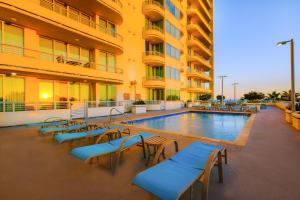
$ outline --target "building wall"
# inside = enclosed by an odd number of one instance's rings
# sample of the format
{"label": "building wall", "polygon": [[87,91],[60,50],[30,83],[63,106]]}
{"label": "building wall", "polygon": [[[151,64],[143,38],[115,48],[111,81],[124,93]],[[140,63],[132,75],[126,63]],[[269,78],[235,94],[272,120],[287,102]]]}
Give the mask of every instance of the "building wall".
{"label": "building wall", "polygon": [[[29,0],[26,4],[21,0],[5,0],[0,3],[0,20],[24,27],[24,56],[10,54],[0,51],[0,66],[1,74],[8,76],[15,72],[18,76],[25,77],[25,102],[35,102],[39,101],[39,80],[43,79],[56,80],[61,80],[71,82],[86,82],[94,84],[95,89],[94,93],[95,98],[99,96],[99,84],[111,84],[116,85],[117,91],[116,100],[124,100],[124,96],[130,97],[129,99],[133,100],[137,97],[147,100],[147,93],[149,88],[158,88],[166,90],[175,89],[180,90],[180,94],[181,100],[187,100],[199,93],[213,93],[214,86],[213,81],[214,72],[213,68],[213,33],[209,34],[212,44],[209,51],[212,55],[210,59],[210,91],[203,88],[194,88],[190,91],[187,87],[188,71],[187,72],[188,58],[188,35],[187,24],[188,18],[199,18],[196,16],[187,16],[188,3],[193,7],[206,6],[208,1],[213,6],[211,0],[170,0],[179,9],[182,15],[181,19],[177,19],[165,8],[162,12],[164,16],[163,20],[167,20],[180,30],[181,36],[178,41],[164,30],[163,35],[163,46],[165,55],[162,59],[164,70],[164,76],[163,80],[151,80],[145,81],[146,73],[146,65],[143,55],[145,51],[145,41],[147,41],[143,34],[147,14],[144,9],[144,1],[138,0],[121,0],[122,7],[112,1],[107,3],[106,7],[100,3],[102,1],[89,0],[85,3],[75,3],[78,1],[62,0],[83,13],[91,14],[90,19],[96,24],[100,23],[99,16],[113,22],[116,27],[117,35],[113,37],[110,35],[91,27],[70,19],[70,16],[62,16],[61,14],[40,6],[52,0]],[[99,51],[105,51],[110,52],[116,55],[116,67],[121,69],[124,73],[119,73],[99,70],[99,65],[93,64],[88,68],[76,66],[64,63],[51,62],[39,59],[40,54],[39,35],[45,36],[71,44],[78,45],[91,50],[92,63],[99,63]],[[166,69],[167,65],[180,70],[180,80],[172,80],[166,78]],[[166,42],[180,50],[180,60],[166,56]],[[213,10],[211,6],[209,12],[212,20],[208,23],[213,31]],[[204,79],[197,75],[191,79],[203,80]],[[157,8],[153,6],[154,13]],[[71,9],[68,5],[67,12]],[[195,63],[190,64],[193,68]]]}

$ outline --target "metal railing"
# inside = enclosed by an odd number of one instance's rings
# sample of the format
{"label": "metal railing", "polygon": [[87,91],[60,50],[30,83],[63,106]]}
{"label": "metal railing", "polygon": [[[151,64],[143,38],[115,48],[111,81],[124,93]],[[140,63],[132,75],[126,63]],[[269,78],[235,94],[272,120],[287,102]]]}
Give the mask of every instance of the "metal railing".
{"label": "metal railing", "polygon": [[[68,9],[68,8],[63,5],[53,2],[49,0],[40,0],[40,1],[39,5],[42,7],[52,11],[66,17],[71,19],[79,23],[87,26],[93,29],[95,29],[99,30],[99,31],[112,36],[122,41],[123,39],[121,35],[117,33],[115,29],[108,28],[95,23],[95,21],[91,19],[93,17],[82,13],[83,12]],[[122,6],[121,2],[118,0],[110,0],[112,1]]]}
{"label": "metal railing", "polygon": [[156,5],[163,9],[164,9],[164,5],[162,5],[159,1],[151,0],[144,0],[143,5]]}
{"label": "metal railing", "polygon": [[154,80],[165,81],[165,77],[157,76],[147,76],[142,79],[147,80]]}
{"label": "metal railing", "polygon": [[81,67],[99,69],[97,70],[121,74],[123,73],[123,70],[119,68],[114,67],[114,66],[95,64],[95,62],[92,62],[85,59],[77,59],[71,58],[67,56],[62,55],[58,55],[30,49],[27,49],[23,47],[21,47],[5,44],[0,44],[0,53],[2,53],[20,56],[33,58],[57,63],[64,64]]}
{"label": "metal railing", "polygon": [[162,33],[164,32],[164,29],[160,27],[155,25],[149,25],[151,24],[147,25],[144,27],[144,31],[147,30],[156,30]]}
{"label": "metal railing", "polygon": [[210,79],[212,78],[208,75],[210,74],[207,74],[204,72],[203,71],[189,68],[187,70],[188,73],[197,73],[201,75],[202,76],[203,76],[208,79]]}
{"label": "metal railing", "polygon": [[150,56],[151,55],[154,56],[152,55],[157,56],[164,57],[164,54],[158,51],[148,51],[144,52],[145,57],[146,56]]}
{"label": "metal railing", "polygon": [[195,42],[200,46],[201,46],[201,48],[206,50],[208,54],[211,54],[211,48],[207,47],[200,39],[192,35],[188,35],[188,40],[193,40]]}
{"label": "metal railing", "polygon": [[0,101],[0,112],[9,112],[30,111],[49,110],[53,110],[70,109],[73,103],[86,103],[86,107],[89,108],[113,107],[119,106],[123,106],[125,104],[121,101],[88,101],[84,102],[72,101],[64,101],[44,102],[16,102],[4,101]]}

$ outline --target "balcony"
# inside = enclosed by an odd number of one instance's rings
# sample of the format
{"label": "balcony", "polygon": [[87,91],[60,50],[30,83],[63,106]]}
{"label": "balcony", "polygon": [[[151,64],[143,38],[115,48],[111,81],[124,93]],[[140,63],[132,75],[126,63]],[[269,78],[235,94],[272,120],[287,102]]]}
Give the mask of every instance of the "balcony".
{"label": "balcony", "polygon": [[164,7],[160,2],[153,0],[145,0],[143,3],[142,10],[144,15],[150,19],[152,21],[156,21],[160,20],[164,18]]}
{"label": "balcony", "polygon": [[57,79],[70,80],[81,80],[102,81],[114,83],[118,84],[123,82],[123,70],[112,66],[105,66],[97,64],[95,62],[87,60],[81,60],[75,59],[60,55],[51,54],[35,50],[18,47],[15,46],[2,44],[0,47],[0,56],[1,64],[0,69],[3,73],[7,73],[14,72],[20,74],[35,76],[46,78],[51,78],[56,77]]}
{"label": "balcony", "polygon": [[143,62],[148,65],[164,66],[165,62],[165,55],[163,53],[156,51],[146,51],[145,53],[144,51],[143,58]]}
{"label": "balcony", "polygon": [[204,0],[205,5],[207,9],[211,9],[212,7],[210,0]]}
{"label": "balcony", "polygon": [[200,86],[187,86],[187,92],[196,93],[200,93],[211,94],[212,92],[212,90],[205,88],[204,88]]}
{"label": "balcony", "polygon": [[153,76],[149,77],[144,77],[143,80],[143,86],[147,88],[165,88],[166,84],[165,79],[164,77],[156,76]]}
{"label": "balcony", "polygon": [[187,46],[195,49],[201,53],[206,59],[209,59],[212,55],[211,50],[204,45],[198,38],[191,36],[192,37],[188,37],[187,44]]}
{"label": "balcony", "polygon": [[193,69],[188,69],[187,72],[187,76],[190,77],[199,79],[209,82],[213,81],[212,80],[212,78],[205,74],[201,71],[200,71]]}
{"label": "balcony", "polygon": [[157,26],[149,25],[145,27],[144,26],[143,33],[143,38],[148,41],[149,41],[153,44],[155,44],[160,43],[164,41],[164,33],[163,29]]}
{"label": "balcony", "polygon": [[206,45],[212,44],[212,42],[209,35],[201,28],[198,24],[190,22],[190,23],[187,24],[187,31],[191,34],[192,34],[200,38],[202,42],[203,41]]}
{"label": "balcony", "polygon": [[189,55],[187,56],[187,60],[188,62],[192,62],[198,64],[199,64],[207,69],[211,69],[212,67],[211,63],[200,55],[195,54],[193,55]]}
{"label": "balcony", "polygon": [[187,16],[193,18],[197,20],[197,21],[206,32],[210,32],[211,33],[212,31],[211,26],[208,22],[203,16],[201,12],[200,14],[200,11],[196,8],[189,7],[187,10]]}
{"label": "balcony", "polygon": [[59,0],[71,6],[81,10],[85,13],[92,15],[98,15],[108,20],[117,25],[121,25],[123,22],[123,14],[122,9],[123,11],[123,6],[120,0],[87,0],[81,1],[75,0],[77,1],[71,0]]}
{"label": "balcony", "polygon": [[105,50],[117,54],[121,54],[123,51],[122,42],[122,38],[115,30],[104,28],[97,24],[92,20],[86,16],[84,16],[79,13],[75,13],[63,7],[58,6],[58,4],[54,4],[48,0],[38,0],[26,2],[26,4],[21,0],[4,0],[4,3],[0,3],[0,11],[2,14],[3,20],[10,22],[16,23],[21,26],[28,27],[37,31],[39,34],[67,42],[72,44],[80,41],[81,46],[88,48],[96,48]]}
{"label": "balcony", "polygon": [[[196,3],[197,7],[198,8],[199,8],[200,13],[201,11],[202,16],[204,16],[205,17],[207,21],[209,21],[213,18],[212,17],[209,11],[210,9],[210,7],[208,7],[207,3],[206,3],[201,0],[188,0],[189,3],[195,5]],[[205,1],[207,0],[203,0]]]}

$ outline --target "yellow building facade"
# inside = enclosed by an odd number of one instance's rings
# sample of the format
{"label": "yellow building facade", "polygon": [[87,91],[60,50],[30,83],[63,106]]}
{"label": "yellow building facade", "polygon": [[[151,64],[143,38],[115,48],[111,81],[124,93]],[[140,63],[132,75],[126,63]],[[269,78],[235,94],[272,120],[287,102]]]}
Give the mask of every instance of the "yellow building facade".
{"label": "yellow building facade", "polygon": [[0,101],[11,102],[53,102],[76,101],[104,101],[143,100],[160,100],[175,101],[198,100],[202,94],[213,94],[214,85],[213,40],[213,0],[86,0],[82,1],[68,0],[2,0],[0,4]]}

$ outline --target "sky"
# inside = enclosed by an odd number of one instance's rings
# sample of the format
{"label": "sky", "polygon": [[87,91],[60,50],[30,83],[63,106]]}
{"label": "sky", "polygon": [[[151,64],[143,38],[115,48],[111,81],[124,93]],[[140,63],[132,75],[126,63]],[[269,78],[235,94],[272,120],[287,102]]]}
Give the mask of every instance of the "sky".
{"label": "sky", "polygon": [[279,92],[290,90],[290,49],[289,45],[277,47],[276,42],[294,38],[295,42],[295,56],[296,90],[300,92],[300,0],[214,0],[214,34],[215,66],[215,95],[221,94],[221,79],[217,76],[224,75],[229,76],[224,79],[224,96],[228,99],[233,98],[234,91],[232,83],[238,82],[237,91],[237,97],[241,97],[245,93],[252,91],[257,91],[265,93],[269,93],[275,90]]}

